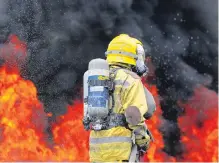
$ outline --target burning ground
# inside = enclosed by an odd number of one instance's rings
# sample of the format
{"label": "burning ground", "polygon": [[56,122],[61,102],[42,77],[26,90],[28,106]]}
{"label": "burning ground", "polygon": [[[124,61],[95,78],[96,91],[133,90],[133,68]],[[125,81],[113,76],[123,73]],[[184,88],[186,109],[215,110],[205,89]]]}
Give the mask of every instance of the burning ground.
{"label": "burning ground", "polygon": [[150,73],[145,84],[153,93],[156,98],[157,106],[157,111],[153,119],[146,122],[151,129],[156,141],[152,145],[144,160],[157,161],[217,161],[218,129],[217,123],[218,117],[218,111],[217,88],[218,84],[217,45],[217,1],[211,0],[178,1],[168,0],[168,4],[161,0],[146,0],[132,1],[108,0],[104,1],[86,0],[75,1],[41,0],[1,0],[0,5],[0,57],[1,63],[0,74],[0,141],[1,145],[0,160],[15,161],[48,161],[52,160],[63,161],[88,161],[87,149],[88,133],[84,131],[81,122],[82,113],[81,92],[82,76],[90,59],[98,57],[102,58],[108,43],[118,33],[127,33],[140,39],[144,42],[147,53],[152,58],[150,64]]}

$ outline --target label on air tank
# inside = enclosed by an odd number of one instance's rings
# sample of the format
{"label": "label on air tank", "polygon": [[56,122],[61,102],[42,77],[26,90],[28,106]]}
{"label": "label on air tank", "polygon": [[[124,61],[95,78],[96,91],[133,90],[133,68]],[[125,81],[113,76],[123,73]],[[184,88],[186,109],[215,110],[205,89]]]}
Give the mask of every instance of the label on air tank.
{"label": "label on air tank", "polygon": [[[108,89],[106,87],[100,86],[89,86],[88,91],[88,103],[89,107],[105,107],[103,108],[107,107],[107,103],[109,95],[108,94]],[[98,80],[103,79],[103,78],[102,74],[101,77],[98,75],[94,75],[96,76],[90,76],[89,75],[88,80]]]}
{"label": "label on air tank", "polygon": [[93,86],[95,87],[90,87],[90,91],[93,92],[104,91],[104,87],[100,86]]}

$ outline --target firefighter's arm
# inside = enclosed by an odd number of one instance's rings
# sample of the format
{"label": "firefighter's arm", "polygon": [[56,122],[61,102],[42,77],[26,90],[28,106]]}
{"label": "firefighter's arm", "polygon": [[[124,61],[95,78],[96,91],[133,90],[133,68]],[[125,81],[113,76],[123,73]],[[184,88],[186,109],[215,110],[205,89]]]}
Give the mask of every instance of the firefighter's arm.
{"label": "firefighter's arm", "polygon": [[147,149],[149,145],[150,140],[150,136],[147,133],[147,127],[144,121],[145,121],[144,115],[148,110],[145,92],[144,91],[144,87],[140,79],[135,79],[135,80],[132,84],[123,94],[123,104],[125,116],[128,123],[129,128],[134,131],[136,144],[140,146],[140,147],[144,147]]}
{"label": "firefighter's arm", "polygon": [[146,98],[148,110],[144,115],[145,120],[146,119],[150,119],[153,115],[156,110],[156,106],[154,98],[150,91],[145,87],[144,86],[145,90],[144,88],[145,92]]}

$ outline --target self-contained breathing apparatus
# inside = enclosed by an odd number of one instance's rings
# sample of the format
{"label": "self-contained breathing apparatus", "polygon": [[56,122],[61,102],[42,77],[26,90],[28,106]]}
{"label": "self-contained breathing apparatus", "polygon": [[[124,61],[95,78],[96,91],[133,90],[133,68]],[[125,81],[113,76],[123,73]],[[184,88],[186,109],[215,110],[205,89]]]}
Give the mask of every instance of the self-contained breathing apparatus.
{"label": "self-contained breathing apparatus", "polygon": [[113,100],[114,81],[115,73],[117,72],[112,72],[110,71],[108,62],[106,60],[97,58],[99,59],[94,59],[89,62],[88,71],[85,72],[84,77],[84,112],[84,116],[83,123],[86,130],[93,130],[97,131],[106,129],[117,126],[125,126],[126,122],[125,117],[123,114],[117,114],[112,112],[113,103],[114,99]]}
{"label": "self-contained breathing apparatus", "polygon": [[[106,129],[117,126],[127,126],[125,118],[124,114],[116,114],[112,112],[113,105],[114,101],[113,95],[114,87],[114,78],[116,74],[116,68],[114,71],[110,71],[109,65],[107,61],[103,59],[97,58],[99,59],[94,59],[89,62],[88,70],[84,74],[83,84],[84,90],[84,115],[83,122],[85,130],[101,130]],[[136,68],[138,73],[142,76],[147,73],[147,67],[143,62],[145,57],[144,50],[142,46],[138,46],[137,50],[138,52],[138,56]],[[156,108],[155,103],[153,97],[149,91],[145,87],[145,92],[147,97],[148,111],[144,116],[148,120],[153,114]],[[153,136],[150,134],[151,138]]]}

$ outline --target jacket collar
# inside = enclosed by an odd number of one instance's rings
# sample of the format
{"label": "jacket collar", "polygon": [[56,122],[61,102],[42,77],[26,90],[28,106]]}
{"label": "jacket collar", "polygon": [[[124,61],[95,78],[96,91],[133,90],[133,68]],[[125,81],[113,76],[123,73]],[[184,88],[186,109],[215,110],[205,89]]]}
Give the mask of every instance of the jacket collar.
{"label": "jacket collar", "polygon": [[112,64],[111,63],[110,68],[122,68],[127,69],[131,71],[132,70],[131,65],[129,65],[121,63],[114,63],[116,64]]}

